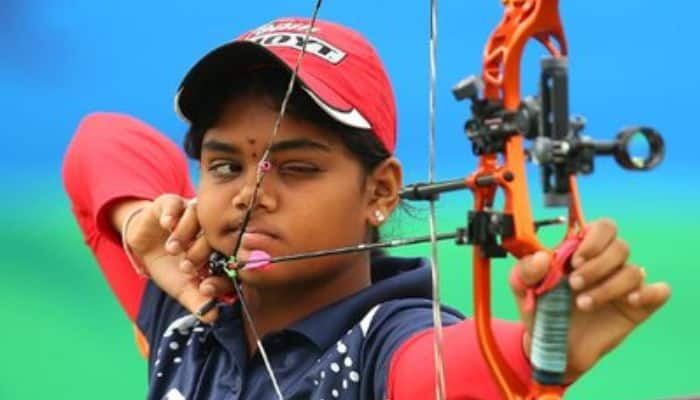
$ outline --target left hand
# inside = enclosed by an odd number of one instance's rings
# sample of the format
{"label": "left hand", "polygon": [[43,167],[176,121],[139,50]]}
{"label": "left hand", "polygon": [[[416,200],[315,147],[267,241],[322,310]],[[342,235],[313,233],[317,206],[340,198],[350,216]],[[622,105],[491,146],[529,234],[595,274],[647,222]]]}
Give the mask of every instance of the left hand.
{"label": "left hand", "polygon": [[[603,219],[589,225],[583,239],[571,259],[573,270],[568,278],[572,288],[573,301],[568,350],[567,381],[574,380],[588,370],[609,351],[615,347],[634,329],[661,307],[670,297],[670,288],[665,282],[650,284],[644,283],[645,269],[628,263],[629,247],[624,241],[618,238],[616,225],[611,220]],[[522,258],[515,266],[523,284],[535,288],[545,275],[550,264],[551,255],[545,252]],[[532,341],[530,335],[534,318],[534,310],[525,310],[526,290],[511,284],[522,320],[526,327],[526,334],[523,341],[528,358]]]}

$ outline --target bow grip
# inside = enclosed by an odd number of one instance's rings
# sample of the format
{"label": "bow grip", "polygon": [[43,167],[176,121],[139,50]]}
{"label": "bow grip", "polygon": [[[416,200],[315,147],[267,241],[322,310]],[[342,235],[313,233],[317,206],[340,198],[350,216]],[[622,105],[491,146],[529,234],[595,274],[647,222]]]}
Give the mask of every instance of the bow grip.
{"label": "bow grip", "polygon": [[558,386],[564,384],[564,375],[566,371],[567,359],[568,336],[571,316],[572,292],[567,279],[571,257],[581,241],[581,237],[573,236],[563,241],[555,250],[549,270],[544,280],[533,292],[536,297],[536,306],[531,346],[531,362],[533,366],[533,379],[542,386]]}

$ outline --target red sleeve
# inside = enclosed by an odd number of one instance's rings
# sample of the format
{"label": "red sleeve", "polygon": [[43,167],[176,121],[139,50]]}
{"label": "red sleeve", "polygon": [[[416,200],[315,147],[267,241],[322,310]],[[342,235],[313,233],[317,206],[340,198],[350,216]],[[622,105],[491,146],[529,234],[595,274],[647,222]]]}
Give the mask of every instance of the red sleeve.
{"label": "red sleeve", "polygon": [[86,242],[95,256],[101,269],[114,293],[132,321],[136,319],[146,282],[133,271],[122,249],[120,238],[112,228],[107,218],[109,208],[116,200],[126,198],[153,199],[163,193],[174,193],[187,197],[193,197],[195,192],[188,177],[187,162],[185,156],[173,142],[153,128],[134,118],[124,115],[112,113],[93,113],[82,120],[69,146],[64,159],[62,174],[65,188],[71,202],[71,207]]}
{"label": "red sleeve", "polygon": [[[460,323],[443,329],[443,341],[447,398],[456,400],[483,399],[496,399],[501,398],[500,392],[479,349],[474,320],[467,320]],[[414,336],[401,346],[394,354],[389,371],[387,386],[387,399],[394,400],[429,399],[435,396],[435,382],[433,354],[433,330],[429,329]],[[493,324],[494,334],[506,360],[521,381],[528,382],[531,372],[530,363],[526,358],[522,348],[523,325],[494,320]]]}

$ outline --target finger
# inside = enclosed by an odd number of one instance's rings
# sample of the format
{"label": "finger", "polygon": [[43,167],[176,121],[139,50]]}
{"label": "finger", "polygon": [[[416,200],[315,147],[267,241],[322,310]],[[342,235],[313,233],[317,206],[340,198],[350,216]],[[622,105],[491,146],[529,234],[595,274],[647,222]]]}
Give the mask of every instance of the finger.
{"label": "finger", "polygon": [[550,254],[544,251],[540,251],[533,254],[533,255],[524,257],[520,259],[514,268],[514,272],[519,279],[516,281],[511,280],[511,286],[514,293],[520,297],[525,296],[527,289],[537,285],[545,276],[549,268],[551,260]]}
{"label": "finger", "polygon": [[609,246],[605,248],[601,254],[586,261],[572,272],[569,279],[569,282],[573,290],[582,290],[588,287],[591,287],[611,274],[625,264],[630,252],[628,244],[620,238],[612,242]]}
{"label": "finger", "polygon": [[631,265],[627,265],[619,270],[596,286],[592,289],[581,294],[576,297],[576,304],[581,310],[588,311],[592,310],[596,307],[603,305],[611,301],[626,295],[639,288],[643,280],[643,274],[640,268]]}
{"label": "finger", "polygon": [[202,295],[213,297],[219,297],[236,295],[234,285],[230,278],[226,276],[211,276],[204,279],[199,286],[199,290]]}
{"label": "finger", "polygon": [[200,236],[195,241],[188,249],[184,259],[181,264],[180,267],[183,272],[190,273],[197,273],[201,268],[205,267],[212,249],[204,236]]}
{"label": "finger", "polygon": [[194,314],[201,320],[208,323],[213,322],[218,316],[218,310],[214,307],[202,315],[199,315],[198,312],[201,311],[203,306],[210,303],[214,300],[213,296],[208,296],[199,290],[199,284],[198,280],[190,280],[175,297],[179,303],[183,305],[187,309]]}
{"label": "finger", "polygon": [[617,227],[613,221],[609,219],[601,219],[589,225],[580,244],[572,256],[572,267],[577,268],[582,265],[584,261],[592,258],[601,253],[615,238],[617,234]]}
{"label": "finger", "polygon": [[176,254],[181,251],[186,251],[191,244],[196,240],[196,236],[200,230],[200,228],[196,212],[196,206],[193,204],[185,207],[183,212],[171,234],[166,244],[166,250],[172,254]]}
{"label": "finger", "polygon": [[523,283],[529,287],[535,286],[544,278],[548,271],[551,262],[551,258],[550,254],[544,251],[539,251],[525,262],[521,264],[520,275]]}
{"label": "finger", "polygon": [[160,224],[163,229],[170,231],[174,228],[180,218],[186,207],[186,200],[180,196],[173,194],[165,194],[158,197],[154,202],[154,213]]}
{"label": "finger", "polygon": [[651,313],[663,305],[670,298],[671,290],[668,284],[664,282],[660,282],[649,285],[643,285],[640,289],[633,292],[628,295],[628,302],[633,305],[638,307],[642,307],[646,309]]}

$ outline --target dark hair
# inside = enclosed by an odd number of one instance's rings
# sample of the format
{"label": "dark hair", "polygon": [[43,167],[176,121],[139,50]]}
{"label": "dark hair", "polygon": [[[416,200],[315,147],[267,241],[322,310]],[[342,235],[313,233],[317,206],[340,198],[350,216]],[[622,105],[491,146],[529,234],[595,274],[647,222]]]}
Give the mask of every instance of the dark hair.
{"label": "dark hair", "polygon": [[[266,101],[273,110],[279,110],[290,79],[290,72],[277,67],[268,67],[248,72],[245,77],[238,77],[220,88],[210,92],[193,113],[190,127],[185,136],[184,147],[186,154],[193,159],[200,160],[203,135],[218,122],[222,115],[225,106],[234,100],[246,97],[258,97]],[[371,130],[349,127],[333,119],[321,109],[299,85],[295,84],[286,109],[286,114],[311,123],[338,137],[346,147],[356,158],[367,175],[382,162],[391,156]],[[378,229],[374,228],[370,233],[370,242],[377,242],[380,238]],[[376,253],[372,255],[383,254],[383,252]]]}
{"label": "dark hair", "polygon": [[[279,110],[290,78],[289,72],[278,68],[267,68],[249,72],[245,78],[234,79],[228,84],[207,94],[193,114],[190,127],[185,136],[184,147],[186,154],[193,159],[200,160],[202,140],[206,131],[214,126],[219,120],[226,105],[239,98],[251,96],[257,96],[266,101],[273,110]],[[348,149],[358,160],[366,172],[370,172],[384,160],[391,156],[371,130],[349,127],[333,119],[324,112],[320,108],[302,88],[297,84],[293,90],[286,109],[286,114],[311,123],[338,137]]]}

